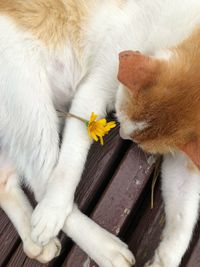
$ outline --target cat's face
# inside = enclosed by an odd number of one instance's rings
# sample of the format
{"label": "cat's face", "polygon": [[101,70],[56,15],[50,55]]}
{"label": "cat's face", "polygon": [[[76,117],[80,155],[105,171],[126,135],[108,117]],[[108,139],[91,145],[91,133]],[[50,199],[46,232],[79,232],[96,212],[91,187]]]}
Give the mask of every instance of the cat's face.
{"label": "cat's face", "polygon": [[116,108],[118,120],[121,124],[121,136],[125,138],[131,139],[140,145],[145,151],[156,153],[165,153],[180,148],[184,151],[187,144],[196,140],[200,129],[200,71],[198,66],[193,62],[191,67],[187,62],[188,60],[187,56],[177,54],[172,56],[167,60],[160,60],[150,57],[145,56],[137,52],[126,51],[119,54],[120,61],[118,79],[122,84],[118,92]]}

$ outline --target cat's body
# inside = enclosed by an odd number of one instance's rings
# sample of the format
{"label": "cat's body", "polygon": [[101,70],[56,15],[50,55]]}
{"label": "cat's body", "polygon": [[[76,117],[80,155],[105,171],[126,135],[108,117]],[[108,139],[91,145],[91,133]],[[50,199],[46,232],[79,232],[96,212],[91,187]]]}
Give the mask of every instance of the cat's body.
{"label": "cat's body", "polygon": [[[59,129],[56,109],[64,109],[69,108],[70,112],[87,119],[93,111],[101,117],[114,108],[115,96],[117,89],[118,52],[125,50],[139,50],[147,54],[151,54],[174,45],[186,38],[192,30],[200,21],[200,4],[198,0],[187,1],[175,0],[138,1],[128,0],[89,0],[59,0],[5,1],[1,0],[0,5],[0,99],[1,103],[0,108],[1,119],[0,126],[1,153],[6,163],[2,166],[2,170],[8,166],[17,171],[13,187],[16,191],[16,184],[19,180],[19,175],[24,175],[26,183],[30,186],[39,202],[32,217],[32,237],[38,244],[46,244],[63,226],[66,218],[73,209],[74,193],[80,178],[91,142],[88,137],[85,125],[74,119],[68,119],[65,126],[61,148],[59,153]],[[127,250],[120,247],[119,243],[98,228],[94,240],[88,240],[88,235],[78,237],[77,233],[91,230],[88,223],[79,225],[83,228],[79,231],[74,228],[67,227],[67,221],[72,222],[76,225],[76,221],[68,219],[65,224],[64,228],[101,266],[106,267],[112,262],[113,266],[131,266],[132,259]],[[1,204],[12,219],[17,228],[23,228],[19,222],[9,214],[10,207],[1,200]],[[6,171],[1,194],[5,193],[5,185],[10,179],[9,171]],[[114,251],[121,256],[116,259],[112,258]],[[98,246],[102,241],[102,235],[107,246]],[[13,194],[11,189],[7,194],[13,200]],[[31,209],[29,209],[28,221],[31,215]],[[30,228],[25,235],[30,236]],[[68,229],[73,229],[71,234]],[[21,234],[23,240],[23,230]]]}

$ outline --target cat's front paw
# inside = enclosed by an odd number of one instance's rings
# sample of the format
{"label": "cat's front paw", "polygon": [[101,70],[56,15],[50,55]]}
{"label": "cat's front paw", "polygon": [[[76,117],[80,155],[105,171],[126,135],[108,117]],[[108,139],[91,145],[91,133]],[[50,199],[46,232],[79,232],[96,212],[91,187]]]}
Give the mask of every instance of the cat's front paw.
{"label": "cat's front paw", "polygon": [[147,262],[144,267],[161,267],[164,266],[160,264],[162,263],[155,262],[151,260],[152,261]]}
{"label": "cat's front paw", "polygon": [[104,232],[104,233],[101,237],[97,235],[94,239],[100,238],[99,247],[94,244],[95,251],[94,252],[93,258],[98,264],[101,267],[131,267],[135,264],[135,259],[131,251],[129,250],[127,245],[118,238],[111,234],[106,232]]}
{"label": "cat's front paw", "polygon": [[156,251],[154,256],[152,260],[151,260],[145,264],[145,267],[178,267],[181,260],[181,258],[178,259],[177,254],[175,249],[171,249],[170,247],[163,245],[164,246],[160,246]]}
{"label": "cat's front paw", "polygon": [[45,246],[40,246],[33,242],[31,239],[24,241],[23,246],[24,253],[29,257],[29,258],[34,259],[42,263],[47,263],[56,257],[59,256],[61,250],[61,246],[60,241],[56,238],[52,240]]}
{"label": "cat's front paw", "polygon": [[43,246],[49,243],[51,239],[56,237],[63,226],[66,218],[70,213],[72,211],[73,205],[73,201],[71,201],[62,204],[54,203],[51,200],[49,203],[47,199],[43,199],[38,205],[35,209],[33,213],[31,222],[32,228],[32,233],[31,235],[34,242]]}

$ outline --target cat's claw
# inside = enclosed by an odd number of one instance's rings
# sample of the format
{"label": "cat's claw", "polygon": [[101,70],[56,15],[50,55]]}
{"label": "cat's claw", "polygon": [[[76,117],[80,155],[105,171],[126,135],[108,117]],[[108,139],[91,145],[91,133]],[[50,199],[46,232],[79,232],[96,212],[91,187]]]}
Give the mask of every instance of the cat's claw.
{"label": "cat's claw", "polygon": [[49,243],[51,239],[56,237],[63,226],[66,218],[68,214],[72,211],[73,206],[73,202],[66,207],[66,205],[53,205],[49,203],[43,199],[38,205],[35,209],[33,213],[31,222],[32,228],[32,232],[31,236],[34,241],[38,244],[43,246]]}

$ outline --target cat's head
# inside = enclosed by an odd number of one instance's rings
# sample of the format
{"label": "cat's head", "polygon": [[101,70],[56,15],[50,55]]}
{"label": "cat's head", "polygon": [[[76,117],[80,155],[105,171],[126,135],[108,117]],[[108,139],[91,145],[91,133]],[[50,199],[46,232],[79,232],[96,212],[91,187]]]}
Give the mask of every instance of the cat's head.
{"label": "cat's head", "polygon": [[120,132],[122,137],[133,140],[141,146],[144,150],[154,153],[166,153],[173,150],[180,149],[187,153],[194,162],[200,166],[200,160],[196,158],[200,151],[200,65],[195,63],[197,60],[189,55],[184,53],[180,54],[176,51],[172,51],[166,59],[160,59],[143,55],[138,52],[126,51],[119,54],[119,69],[118,78],[121,83],[117,96],[116,109],[118,119],[121,124]]}

